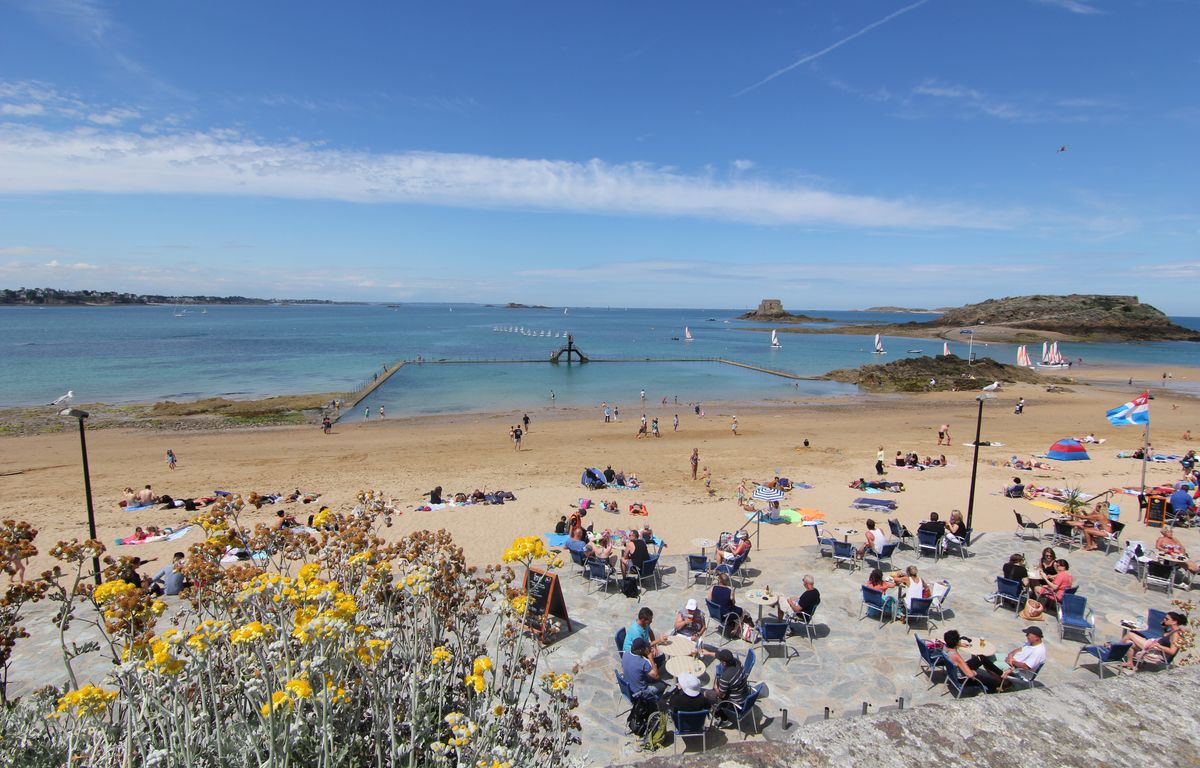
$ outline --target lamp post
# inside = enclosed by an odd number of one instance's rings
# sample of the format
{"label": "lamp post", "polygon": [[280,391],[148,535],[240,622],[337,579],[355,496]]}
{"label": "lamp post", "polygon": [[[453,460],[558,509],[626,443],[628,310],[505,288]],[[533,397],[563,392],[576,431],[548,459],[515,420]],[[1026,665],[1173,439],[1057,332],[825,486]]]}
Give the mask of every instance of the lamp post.
{"label": "lamp post", "polygon": [[[77,409],[70,408],[60,411],[59,416],[74,418],[78,420],[86,503],[89,538],[97,541],[97,535],[86,444],[85,429],[85,419],[89,416],[88,412]],[[93,555],[94,578],[97,586],[101,585],[101,568],[99,555]]]}
{"label": "lamp post", "polygon": [[974,451],[970,484],[966,524],[967,530],[973,530],[973,511],[976,483],[979,452],[981,436],[981,427],[984,402],[996,398],[992,393],[982,393],[976,397],[978,404],[977,426],[974,444]]}

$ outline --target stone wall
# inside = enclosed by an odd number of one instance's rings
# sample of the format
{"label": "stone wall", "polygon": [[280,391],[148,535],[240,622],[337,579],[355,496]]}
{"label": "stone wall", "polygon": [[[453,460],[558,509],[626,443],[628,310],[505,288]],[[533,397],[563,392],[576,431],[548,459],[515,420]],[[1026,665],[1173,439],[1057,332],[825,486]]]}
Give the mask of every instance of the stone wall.
{"label": "stone wall", "polygon": [[781,300],[777,299],[763,299],[755,313],[761,315],[780,315],[786,313],[782,306]]}

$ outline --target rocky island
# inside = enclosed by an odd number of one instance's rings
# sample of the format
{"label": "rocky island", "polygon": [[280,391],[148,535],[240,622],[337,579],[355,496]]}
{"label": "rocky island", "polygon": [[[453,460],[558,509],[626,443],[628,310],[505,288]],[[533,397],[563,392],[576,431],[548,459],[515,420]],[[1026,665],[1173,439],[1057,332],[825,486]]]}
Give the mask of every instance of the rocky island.
{"label": "rocky island", "polygon": [[864,365],[854,369],[840,369],[831,371],[818,378],[854,384],[873,391],[905,392],[979,390],[993,382],[1051,384],[1072,383],[1071,379],[1041,374],[1029,369],[1000,363],[990,358],[978,358],[970,365],[965,358],[950,355],[933,357],[926,356],[903,358],[881,365]]}
{"label": "rocky island", "polygon": [[787,312],[779,299],[763,299],[758,308],[740,315],[737,319],[744,320],[750,320],[774,323],[828,322],[837,322],[828,318],[814,317],[801,314],[795,314]]}

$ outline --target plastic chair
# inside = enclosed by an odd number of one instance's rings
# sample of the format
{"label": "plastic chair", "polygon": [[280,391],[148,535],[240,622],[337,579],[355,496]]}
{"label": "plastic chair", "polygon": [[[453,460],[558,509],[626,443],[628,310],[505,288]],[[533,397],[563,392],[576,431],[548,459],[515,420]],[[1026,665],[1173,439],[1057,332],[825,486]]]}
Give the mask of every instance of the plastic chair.
{"label": "plastic chair", "polygon": [[815,645],[815,629],[812,620],[818,606],[815,606],[809,614],[799,613],[790,613],[788,620],[789,630],[798,635],[802,630],[807,636],[810,641],[810,645]]}
{"label": "plastic chair", "polygon": [[582,551],[573,550],[569,550],[572,562],[576,565],[579,566],[581,575],[586,576],[587,574],[587,564],[588,558],[585,558]]}
{"label": "plastic chair", "polygon": [[618,629],[614,637],[618,658],[620,661],[624,650],[624,646],[627,635],[627,629],[624,627]]}
{"label": "plastic chair", "polygon": [[865,558],[869,560],[874,560],[876,567],[884,571],[884,563],[886,560],[888,569],[892,568],[891,559],[892,555],[899,546],[899,542],[891,542],[883,546],[882,551],[877,554],[869,548],[865,554]]}
{"label": "plastic chair", "polygon": [[639,584],[647,579],[653,579],[655,583],[655,588],[660,590],[661,586],[658,571],[659,556],[655,556],[649,558],[642,563],[639,569]]}
{"label": "plastic chair", "polygon": [[936,562],[940,558],[941,546],[941,537],[932,531],[927,531],[918,529],[917,533],[918,547],[918,557],[922,556],[931,551]]}
{"label": "plastic chair", "polygon": [[722,639],[722,644],[728,643],[729,639],[724,631],[727,625],[728,619],[732,616],[737,618],[740,625],[740,613],[726,609],[726,607],[718,604],[711,600],[706,598],[705,601],[711,621],[707,622],[706,634],[717,632]]}
{"label": "plastic chair", "polygon": [[936,683],[934,676],[938,668],[943,667],[946,661],[945,657],[940,653],[936,653],[929,648],[927,641],[918,636],[914,636],[917,644],[919,655],[919,670],[918,675],[924,674],[928,676],[930,683],[929,689],[932,689]]}
{"label": "plastic chair", "polygon": [[599,560],[589,559],[586,566],[585,575],[590,583],[594,585],[599,584],[600,586],[593,589],[589,590],[589,594],[602,588],[607,595],[609,592],[608,586],[613,583],[613,570],[607,563]]}
{"label": "plastic chair", "polygon": [[1095,624],[1094,614],[1087,604],[1087,598],[1076,594],[1064,594],[1058,606],[1058,614],[1060,629],[1060,639],[1064,639],[1066,631],[1074,631],[1083,634],[1088,643],[1092,643]]}
{"label": "plastic chair", "polygon": [[842,541],[835,541],[833,547],[834,570],[844,565],[849,566],[851,571],[855,570],[858,566],[858,562],[854,546],[851,543]]}
{"label": "plastic chair", "polygon": [[962,697],[963,693],[973,685],[977,686],[986,693],[987,689],[983,683],[975,678],[966,677],[949,659],[944,659],[942,666],[947,672],[946,681],[949,690],[957,700]]}
{"label": "plastic chair", "polygon": [[619,669],[615,670],[616,681],[620,692],[631,706],[617,715],[617,718],[631,711],[633,706],[633,695],[630,687],[624,678],[621,670]]}
{"label": "plastic chair", "polygon": [[913,537],[906,527],[901,524],[896,518],[889,518],[887,521],[891,535],[896,542],[903,545],[907,539],[909,548],[912,548],[912,543]]}
{"label": "plastic chair", "polygon": [[1032,531],[1035,540],[1041,540],[1045,532],[1043,527],[1046,522],[1050,522],[1052,518],[1045,519],[1040,522],[1035,522],[1030,519],[1027,519],[1014,509],[1013,513],[1016,519],[1017,527],[1015,534],[1018,538],[1027,538]]}
{"label": "plastic chair", "polygon": [[962,559],[968,558],[970,544],[973,532],[971,529],[965,529],[960,541],[956,541],[948,537],[943,537],[942,542],[943,549],[948,556],[949,550],[952,547],[956,548]]}
{"label": "plastic chair", "polygon": [[1169,597],[1173,593],[1175,566],[1171,564],[1157,561],[1150,561],[1146,566],[1142,581],[1143,590],[1145,591],[1152,586],[1165,588],[1166,593]]}
{"label": "plastic chair", "polygon": [[931,582],[931,612],[937,612],[939,622],[944,620],[944,610],[950,594],[952,585],[948,582],[944,580],[939,582]]}
{"label": "plastic chair", "polygon": [[688,576],[698,582],[701,575],[706,579],[706,583],[711,583],[711,564],[707,557],[703,555],[689,554],[687,567],[688,571]]}
{"label": "plastic chair", "polygon": [[994,610],[1004,604],[1011,603],[1015,611],[1019,612],[1027,597],[1020,582],[1002,577],[996,577],[996,599]]}
{"label": "plastic chair", "polygon": [[932,622],[929,614],[933,601],[931,598],[913,598],[909,603],[904,617],[906,626],[911,629],[913,620],[924,621],[927,628],[929,628]]}
{"label": "plastic chair", "polygon": [[767,648],[780,648],[784,649],[785,665],[790,662],[790,658],[794,655],[799,657],[799,651],[786,643],[790,624],[786,621],[773,619],[765,619],[757,625],[760,633],[760,646],[763,650],[764,656],[764,661],[771,656]]}
{"label": "plastic chair", "polygon": [[714,572],[727,574],[732,580],[736,580],[739,587],[744,585],[744,578],[740,573],[740,569],[747,556],[744,555],[740,557],[726,560],[715,567]]}
{"label": "plastic chair", "polygon": [[1079,649],[1075,662],[1074,668],[1080,668],[1080,657],[1085,653],[1095,657],[1097,664],[1097,672],[1100,679],[1104,679],[1106,666],[1118,666],[1124,663],[1133,643],[1114,643],[1103,645],[1085,645]]}
{"label": "plastic chair", "polygon": [[885,622],[885,615],[890,612],[894,620],[896,609],[895,604],[885,605],[883,593],[862,585],[862,600],[859,620],[870,615],[873,612],[877,612],[881,625]]}
{"label": "plastic chair", "polygon": [[682,740],[686,752],[686,739],[699,736],[702,741],[702,752],[707,750],[707,734],[710,723],[711,710],[706,709],[691,711],[680,711],[672,710],[671,714],[674,727],[674,735],[673,746],[675,753],[678,753],[678,745]]}
{"label": "plastic chair", "polygon": [[759,733],[757,719],[754,715],[754,710],[758,700],[767,696],[767,687],[765,683],[760,683],[752,689],[750,693],[740,707],[728,701],[719,702],[714,712],[732,715],[731,719],[735,720],[738,728],[743,734],[744,740],[747,735],[742,728],[742,724],[746,717],[750,717],[754,734]]}

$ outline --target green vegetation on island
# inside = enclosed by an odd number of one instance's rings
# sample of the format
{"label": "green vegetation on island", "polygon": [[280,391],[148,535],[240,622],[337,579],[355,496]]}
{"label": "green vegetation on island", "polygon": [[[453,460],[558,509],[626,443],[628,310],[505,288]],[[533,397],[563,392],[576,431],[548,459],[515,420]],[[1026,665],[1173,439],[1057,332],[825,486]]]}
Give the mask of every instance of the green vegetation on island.
{"label": "green vegetation on island", "polygon": [[901,358],[889,363],[880,365],[871,364],[852,369],[839,369],[831,371],[819,378],[853,384],[872,391],[905,392],[977,390],[996,381],[1003,383],[1034,383],[1039,384],[1072,383],[1072,379],[1043,375],[1029,369],[1000,363],[990,358],[979,358],[969,365],[967,360],[953,355],[932,357],[926,356]]}

